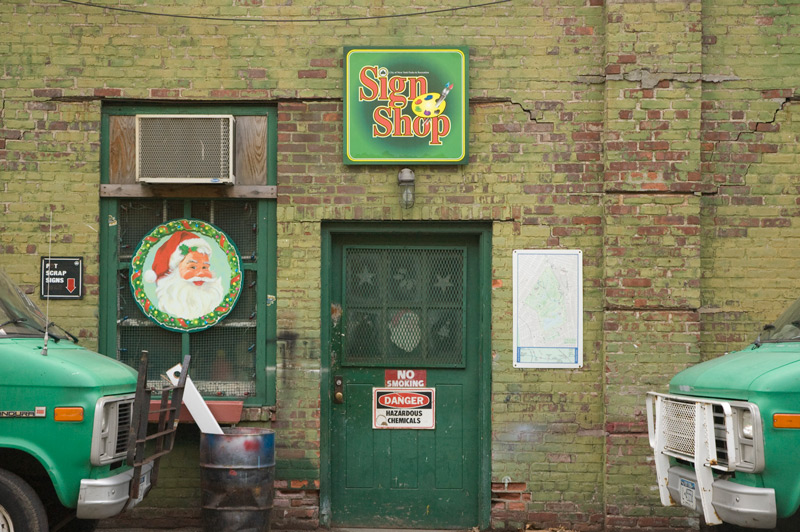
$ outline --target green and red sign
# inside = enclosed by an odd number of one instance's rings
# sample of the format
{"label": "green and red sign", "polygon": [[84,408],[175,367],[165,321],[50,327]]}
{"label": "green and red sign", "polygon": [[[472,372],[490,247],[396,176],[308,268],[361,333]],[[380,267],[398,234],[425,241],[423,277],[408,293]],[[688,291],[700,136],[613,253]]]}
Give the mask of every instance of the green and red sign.
{"label": "green and red sign", "polygon": [[166,329],[182,332],[196,332],[215,325],[233,310],[242,288],[242,275],[241,260],[234,245],[224,233],[210,224],[196,219],[178,219],[157,226],[143,238],[132,259],[130,282],[135,300],[146,316]]}
{"label": "green and red sign", "polygon": [[344,96],[344,164],[466,164],[468,160],[468,49],[459,47],[446,48],[344,48],[345,77]]}

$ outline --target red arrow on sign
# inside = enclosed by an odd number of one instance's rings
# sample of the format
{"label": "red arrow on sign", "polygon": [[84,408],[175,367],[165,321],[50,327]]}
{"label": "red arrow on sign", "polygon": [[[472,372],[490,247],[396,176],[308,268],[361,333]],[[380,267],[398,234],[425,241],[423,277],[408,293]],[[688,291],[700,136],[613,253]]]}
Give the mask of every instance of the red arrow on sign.
{"label": "red arrow on sign", "polygon": [[68,278],[67,280],[66,287],[67,291],[71,293],[76,289],[76,283],[75,278]]}

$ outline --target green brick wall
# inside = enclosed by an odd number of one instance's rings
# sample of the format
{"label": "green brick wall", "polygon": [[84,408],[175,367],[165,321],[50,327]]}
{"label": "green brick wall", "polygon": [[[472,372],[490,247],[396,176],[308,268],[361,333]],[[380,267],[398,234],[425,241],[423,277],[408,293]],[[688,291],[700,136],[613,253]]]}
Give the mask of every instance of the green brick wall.
{"label": "green brick wall", "polygon": [[[233,18],[238,21],[163,17],[39,0],[3,0],[0,13],[0,267],[36,294],[40,255],[84,256],[86,295],[81,301],[51,301],[49,315],[94,348],[98,332],[100,119],[103,102],[126,100],[185,102],[263,102],[278,106],[278,342],[276,410],[249,412],[251,420],[278,430],[278,526],[310,527],[319,519],[320,422],[320,229],[323,221],[483,221],[493,223],[491,525],[496,528],[567,526],[582,530],[697,529],[700,520],[680,509],[660,507],[646,434],[644,392],[665,389],[669,378],[680,369],[743,345],[798,294],[800,89],[800,2],[778,0],[520,0],[438,14],[318,23],[307,19],[398,15],[424,12],[421,4],[295,0],[286,6],[260,0],[160,1],[119,6],[189,17]],[[417,167],[417,204],[410,211],[399,208],[395,168],[342,166],[342,48],[350,46],[460,45],[470,48],[470,163],[464,166]],[[572,370],[521,370],[512,368],[511,253],[520,248],[582,249],[584,258],[584,368]],[[120,522],[164,526],[173,514],[189,525],[198,523],[196,433],[186,427],[178,451],[168,458],[158,492]]]}

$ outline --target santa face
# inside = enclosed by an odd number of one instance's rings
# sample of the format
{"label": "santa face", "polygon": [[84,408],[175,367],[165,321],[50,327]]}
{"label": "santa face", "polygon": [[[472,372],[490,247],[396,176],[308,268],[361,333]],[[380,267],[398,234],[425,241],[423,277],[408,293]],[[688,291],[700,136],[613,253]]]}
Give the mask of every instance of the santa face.
{"label": "santa face", "polygon": [[178,265],[178,269],[181,277],[185,280],[193,282],[197,286],[201,286],[206,280],[213,279],[213,275],[210,269],[209,256],[205,253],[198,251],[190,251]]}
{"label": "santa face", "polygon": [[221,279],[212,275],[207,254],[193,251],[187,254],[177,267],[157,282],[156,293],[158,300],[158,309],[175,317],[187,319],[195,319],[211,312],[219,305],[224,295]]}

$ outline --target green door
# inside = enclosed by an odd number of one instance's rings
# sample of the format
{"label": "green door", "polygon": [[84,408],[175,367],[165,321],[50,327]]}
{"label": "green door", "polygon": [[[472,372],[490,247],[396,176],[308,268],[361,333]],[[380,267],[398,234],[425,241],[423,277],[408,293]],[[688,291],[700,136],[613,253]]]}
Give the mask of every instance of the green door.
{"label": "green door", "polygon": [[[330,396],[322,399],[330,402],[330,521],[333,526],[361,526],[379,528],[467,528],[479,525],[481,427],[479,381],[480,338],[479,239],[477,235],[405,235],[334,235],[331,242],[330,299]],[[425,411],[406,406],[399,414],[401,427],[388,426],[377,410],[375,388],[384,388],[389,384],[434,389],[432,409]],[[411,375],[415,380],[398,383],[393,380]],[[432,428],[408,428],[415,423]]]}

